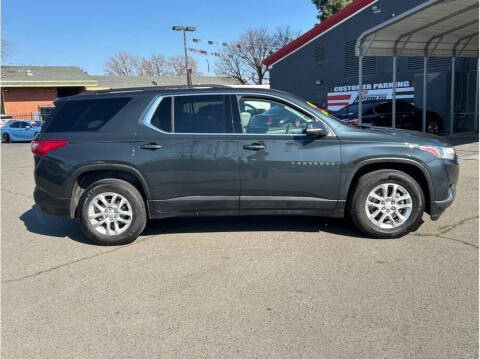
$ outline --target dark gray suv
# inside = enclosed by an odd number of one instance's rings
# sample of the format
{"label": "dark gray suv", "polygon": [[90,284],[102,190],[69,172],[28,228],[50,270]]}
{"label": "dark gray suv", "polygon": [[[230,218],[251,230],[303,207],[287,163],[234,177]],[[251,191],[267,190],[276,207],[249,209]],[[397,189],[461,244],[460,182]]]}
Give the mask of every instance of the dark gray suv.
{"label": "dark gray suv", "polygon": [[348,214],[360,230],[372,237],[383,238],[400,237],[418,228],[425,210],[434,221],[453,202],[458,174],[458,161],[454,150],[444,138],[397,129],[355,127],[347,125],[307,101],[285,92],[243,88],[204,87],[200,88],[150,88],[89,92],[56,101],[56,108],[31,146],[35,162],[35,201],[43,211],[51,214],[76,218],[86,235],[100,244],[123,244],[135,240],[143,230],[147,220],[176,216],[255,215],[307,215],[342,217]]}

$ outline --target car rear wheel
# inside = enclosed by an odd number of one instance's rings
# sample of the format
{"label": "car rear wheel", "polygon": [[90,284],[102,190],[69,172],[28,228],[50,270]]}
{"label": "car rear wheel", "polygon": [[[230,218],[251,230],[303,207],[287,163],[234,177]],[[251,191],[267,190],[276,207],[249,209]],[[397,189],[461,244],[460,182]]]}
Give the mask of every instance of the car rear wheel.
{"label": "car rear wheel", "polygon": [[350,209],[352,220],[361,231],[374,238],[397,238],[417,229],[421,223],[425,205],[424,193],[418,183],[410,176],[404,172],[393,170],[379,170],[367,174],[361,177],[358,182],[351,202]]}
{"label": "car rear wheel", "polygon": [[85,191],[80,200],[77,211],[77,218],[82,229],[87,236],[98,244],[105,245],[118,245],[130,243],[138,237],[145,227],[146,223],[146,214],[145,203],[137,188],[125,181],[116,179],[105,179],[94,183]]}
{"label": "car rear wheel", "polygon": [[8,133],[4,133],[2,137],[2,142],[6,143],[10,143],[11,141],[11,139]]}

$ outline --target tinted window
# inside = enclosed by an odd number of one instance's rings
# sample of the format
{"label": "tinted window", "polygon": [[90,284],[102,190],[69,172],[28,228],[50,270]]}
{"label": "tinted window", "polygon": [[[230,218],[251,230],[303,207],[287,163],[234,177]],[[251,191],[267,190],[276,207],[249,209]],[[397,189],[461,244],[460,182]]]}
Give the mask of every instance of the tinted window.
{"label": "tinted window", "polygon": [[198,96],[178,96],[174,98],[174,133],[231,133],[231,116],[227,115],[226,96],[220,95],[203,95]]}
{"label": "tinted window", "polygon": [[150,123],[161,130],[167,132],[171,132],[171,98],[167,97],[162,99],[151,119]]}
{"label": "tinted window", "polygon": [[349,111],[348,113],[348,105],[335,112],[336,115],[340,115],[345,116],[343,115],[348,115]]}
{"label": "tinted window", "polygon": [[[350,113],[355,116],[358,116],[358,107],[359,107],[358,103],[352,103],[354,104],[347,105],[346,110]],[[375,103],[371,103],[365,102],[367,103],[362,103],[362,114],[365,114],[372,109],[373,106],[377,104]]]}
{"label": "tinted window", "polygon": [[285,134],[302,134],[308,123],[313,121],[313,119],[294,108],[282,103],[265,99],[245,98],[240,98],[239,103],[241,124],[243,133]]}
{"label": "tinted window", "polygon": [[397,101],[396,107],[397,105],[397,111],[404,112],[410,112],[415,111],[415,108],[411,105],[408,103],[401,101]]}
{"label": "tinted window", "polygon": [[18,128],[20,127],[20,123],[18,122],[14,122],[10,124],[9,127],[12,128]]}
{"label": "tinted window", "polygon": [[106,123],[132,99],[130,98],[109,98],[105,99],[96,99],[69,101],[62,105],[59,110],[54,112],[46,130],[49,132],[87,131],[94,131],[99,129]]}
{"label": "tinted window", "polygon": [[391,113],[392,111],[392,104],[391,102],[387,102],[382,104],[381,104],[375,107],[374,111],[377,113]]}

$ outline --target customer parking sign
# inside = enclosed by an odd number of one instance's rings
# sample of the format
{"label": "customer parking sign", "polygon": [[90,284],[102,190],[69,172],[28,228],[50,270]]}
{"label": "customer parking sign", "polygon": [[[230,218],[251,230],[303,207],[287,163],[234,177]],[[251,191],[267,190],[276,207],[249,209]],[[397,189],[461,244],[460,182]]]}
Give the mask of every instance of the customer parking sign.
{"label": "customer parking sign", "polygon": [[[328,111],[337,111],[346,106],[358,102],[358,93],[359,85],[345,85],[343,86],[338,86],[332,87],[328,93]],[[393,91],[393,82],[381,82],[377,83],[367,83],[363,85],[363,101],[382,100],[392,99]],[[396,91],[396,99],[414,99],[414,88],[415,84],[414,81],[398,81]]]}

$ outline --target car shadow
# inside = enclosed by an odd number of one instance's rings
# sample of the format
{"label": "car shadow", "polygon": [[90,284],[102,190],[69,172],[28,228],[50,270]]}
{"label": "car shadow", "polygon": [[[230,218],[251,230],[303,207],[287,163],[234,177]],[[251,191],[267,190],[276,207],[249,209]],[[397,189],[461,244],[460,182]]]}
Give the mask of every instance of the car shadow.
{"label": "car shadow", "polygon": [[81,243],[93,245],[95,243],[85,236],[80,228],[74,219],[62,217],[59,217],[47,214],[40,209],[36,204],[32,208],[25,212],[20,216],[20,220],[22,220],[27,230],[31,233],[61,238],[67,237],[73,240]]}
{"label": "car shadow", "polygon": [[[192,217],[170,218],[150,221],[141,236],[168,234],[189,233],[226,232],[283,231],[294,232],[322,232],[352,237],[364,237],[353,225],[350,221],[343,219],[297,216],[282,216],[280,221],[278,216],[227,216],[223,217]],[[68,237],[73,240],[85,244],[94,245],[96,244],[85,236],[74,219],[53,216],[45,213],[36,205],[20,216],[27,230],[31,233],[60,238]]]}
{"label": "car shadow", "polygon": [[169,218],[150,221],[147,226],[142,235],[189,233],[230,232],[244,232],[277,231],[300,232],[323,232],[354,237],[364,237],[349,220],[343,219],[301,216],[223,216],[221,217],[185,217]]}

